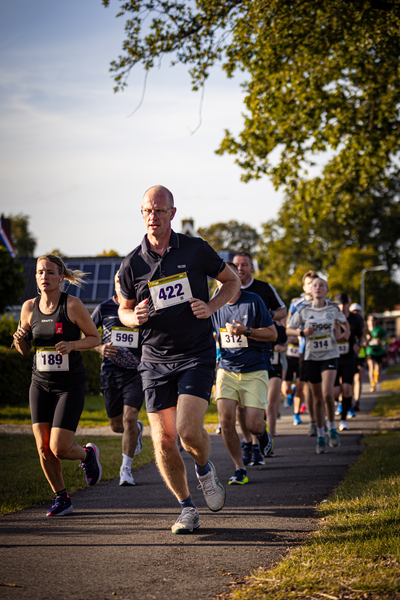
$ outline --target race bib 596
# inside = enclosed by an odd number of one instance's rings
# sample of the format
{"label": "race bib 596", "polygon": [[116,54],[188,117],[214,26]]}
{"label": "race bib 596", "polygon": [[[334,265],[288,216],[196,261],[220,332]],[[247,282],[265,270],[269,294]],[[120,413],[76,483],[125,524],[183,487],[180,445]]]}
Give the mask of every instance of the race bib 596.
{"label": "race bib 596", "polygon": [[111,336],[111,340],[114,346],[121,347],[138,348],[139,342],[139,328],[132,329],[125,327],[112,327]]}

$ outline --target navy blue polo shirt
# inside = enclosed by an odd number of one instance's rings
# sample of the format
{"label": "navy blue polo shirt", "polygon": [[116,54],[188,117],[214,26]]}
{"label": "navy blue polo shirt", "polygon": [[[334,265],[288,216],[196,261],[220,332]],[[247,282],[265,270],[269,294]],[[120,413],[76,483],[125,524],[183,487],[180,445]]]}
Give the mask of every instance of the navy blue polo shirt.
{"label": "navy blue polo shirt", "polygon": [[[214,329],[218,335],[218,339],[221,345],[221,328],[225,329],[226,322],[233,324],[233,320],[241,322],[248,327],[259,328],[272,326],[273,322],[263,300],[256,294],[242,290],[239,299],[233,304],[226,304],[214,313],[211,317]],[[248,338],[248,347],[244,348],[224,348],[221,346],[221,358],[219,364],[219,368],[236,373],[247,373],[260,370],[268,370],[271,368],[269,356],[266,346],[266,342],[262,342]]]}
{"label": "navy blue polo shirt", "polygon": [[[92,318],[97,328],[102,327],[102,344],[111,343],[112,327],[125,327],[119,319],[118,314],[119,305],[112,297],[96,307],[92,314]],[[102,357],[101,371],[111,371],[124,372],[128,369],[137,369],[141,356],[140,340],[138,348],[117,347],[117,355],[113,357]]]}
{"label": "navy blue polo shirt", "polygon": [[155,310],[151,297],[148,283],[179,274],[187,274],[193,298],[208,302],[209,296],[207,277],[215,278],[225,269],[225,263],[211,247],[204,240],[176,233],[171,230],[170,242],[165,254],[161,256],[148,248],[146,235],[143,239],[142,243],[124,259],[119,270],[119,277],[122,297],[129,300],[135,300],[139,303],[146,299],[149,300],[149,320],[141,326],[142,338],[142,361],[160,363],[177,362],[197,358],[215,365],[216,355],[211,319],[196,319],[188,302]]}

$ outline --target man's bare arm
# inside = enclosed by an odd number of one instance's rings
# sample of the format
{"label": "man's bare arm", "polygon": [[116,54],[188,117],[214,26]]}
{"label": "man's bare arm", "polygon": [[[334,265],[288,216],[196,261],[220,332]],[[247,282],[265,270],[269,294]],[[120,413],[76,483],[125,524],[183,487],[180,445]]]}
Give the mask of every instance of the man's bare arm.
{"label": "man's bare arm", "polygon": [[132,328],[138,327],[147,321],[149,317],[149,313],[148,298],[138,304],[135,300],[128,300],[121,297],[120,300],[120,304],[118,314],[120,321],[126,326]]}
{"label": "man's bare arm", "polygon": [[204,319],[209,317],[230,300],[239,292],[241,285],[240,279],[232,269],[227,265],[222,272],[215,278],[223,284],[219,289],[218,294],[213,299],[206,303],[201,300],[194,298],[190,301],[191,307],[194,314],[198,319]]}
{"label": "man's bare arm", "polygon": [[281,307],[283,308],[279,308],[273,311],[274,313],[273,320],[276,321],[281,321],[281,319],[284,319],[287,315],[287,308],[285,307]]}
{"label": "man's bare arm", "polygon": [[230,335],[243,335],[250,328],[250,333],[249,337],[257,341],[263,342],[267,342],[269,341],[274,342],[277,338],[277,331],[275,325],[271,325],[267,327],[257,328],[249,327],[238,321],[234,320],[232,324],[230,323],[226,323],[225,326],[227,330]]}

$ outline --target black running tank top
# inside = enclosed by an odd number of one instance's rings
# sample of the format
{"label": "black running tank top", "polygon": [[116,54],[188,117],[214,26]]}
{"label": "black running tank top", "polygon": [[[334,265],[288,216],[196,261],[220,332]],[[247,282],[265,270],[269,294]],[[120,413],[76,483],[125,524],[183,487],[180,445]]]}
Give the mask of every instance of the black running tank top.
{"label": "black running tank top", "polygon": [[[81,332],[78,326],[70,321],[67,315],[67,303],[68,293],[62,292],[56,309],[53,313],[47,314],[41,313],[39,306],[40,296],[35,298],[32,316],[31,325],[33,340],[35,347],[54,347],[59,341],[72,341],[79,340],[81,336]],[[85,381],[86,378],[80,351],[72,351],[69,355],[69,371],[58,372],[52,371],[38,371],[36,368],[36,354],[33,365],[33,378],[45,381],[57,383],[66,383],[71,384]]]}

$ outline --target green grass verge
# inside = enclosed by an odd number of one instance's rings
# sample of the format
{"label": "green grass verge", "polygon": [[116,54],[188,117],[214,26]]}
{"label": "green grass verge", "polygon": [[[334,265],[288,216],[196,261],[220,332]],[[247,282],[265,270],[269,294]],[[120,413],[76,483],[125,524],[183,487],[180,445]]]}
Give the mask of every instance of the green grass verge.
{"label": "green grass verge", "polygon": [[381,417],[386,418],[400,418],[400,393],[379,397],[377,402],[374,408],[371,412],[372,415]]}
{"label": "green grass verge", "polygon": [[[80,420],[79,425],[83,427],[93,427],[104,426],[109,424],[104,404],[104,400],[103,396],[93,396],[85,396],[85,406]],[[0,424],[31,424],[29,405],[19,406],[0,406]],[[218,415],[216,405],[211,403],[206,414],[205,421],[206,424],[214,424],[218,423]],[[139,418],[145,425],[149,425],[147,414],[143,406],[139,414]]]}
{"label": "green grass verge", "polygon": [[316,509],[323,520],[321,527],[306,543],[294,551],[276,567],[268,571],[259,570],[254,572],[249,584],[232,594],[232,598],[243,600],[262,600],[321,599],[399,599],[400,584],[400,432],[380,432],[364,438],[365,448],[359,461],[353,464],[342,483],[331,497]]}
{"label": "green grass verge", "polygon": [[396,392],[396,391],[400,392],[400,378],[397,379],[387,380],[381,382],[381,390],[386,391],[392,391]]}
{"label": "green grass verge", "polygon": [[[2,475],[0,479],[0,514],[5,514],[19,510],[50,499],[53,494],[41,468],[35,442],[33,436],[15,436],[1,435],[0,440],[0,471]],[[118,476],[122,460],[121,452],[121,437],[93,437],[89,439],[77,436],[75,439],[78,444],[93,442],[99,447],[101,463],[103,468],[102,481],[112,479]],[[64,479],[68,492],[73,492],[86,486],[83,469],[79,467],[79,461],[62,461]],[[138,468],[151,462],[154,456],[152,443],[150,437],[143,437],[144,446],[141,454],[134,458],[132,469]]]}

